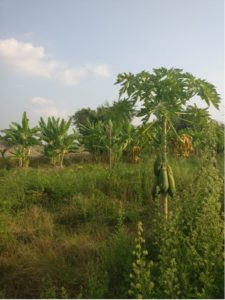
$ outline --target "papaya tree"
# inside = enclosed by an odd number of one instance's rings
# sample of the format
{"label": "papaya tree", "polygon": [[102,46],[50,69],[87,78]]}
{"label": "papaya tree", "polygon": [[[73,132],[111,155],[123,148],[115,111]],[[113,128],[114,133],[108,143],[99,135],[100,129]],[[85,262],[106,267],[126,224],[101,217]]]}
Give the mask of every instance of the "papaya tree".
{"label": "papaya tree", "polygon": [[72,120],[71,118],[67,121],[63,119],[53,117],[49,117],[46,123],[41,116],[39,123],[40,131],[40,135],[39,133],[40,138],[43,142],[44,150],[44,154],[49,158],[51,162],[54,166],[59,165],[60,168],[63,168],[64,158],[67,153],[74,152],[76,151],[78,146],[77,137],[77,132],[68,133],[70,128]]}
{"label": "papaya tree", "polygon": [[26,112],[24,112],[22,118],[22,122],[21,124],[15,123],[17,122],[12,122],[9,128],[1,131],[5,134],[2,138],[5,142],[6,144],[14,147],[14,152],[10,152],[12,153],[14,157],[18,162],[19,167],[28,167],[29,164],[31,147],[37,144],[38,144],[37,136],[38,128],[39,127],[30,128],[29,125],[29,120],[27,116]]}
{"label": "papaya tree", "polygon": [[180,69],[170,68],[172,69],[160,68],[153,70],[153,73],[143,71],[137,74],[127,73],[118,74],[116,84],[120,84],[121,86],[119,93],[120,97],[125,94],[128,102],[129,100],[133,105],[138,102],[142,105],[137,115],[143,119],[141,120],[145,123],[149,121],[150,117],[154,116],[159,121],[155,123],[160,124],[161,132],[160,153],[159,157],[155,163],[155,169],[156,181],[153,189],[153,193],[156,194],[158,188],[161,195],[164,210],[164,214],[166,219],[168,214],[168,195],[173,196],[175,189],[175,185],[171,169],[168,164],[167,151],[167,134],[170,127],[175,130],[172,121],[175,116],[179,116],[187,105],[188,101],[197,96],[204,101],[209,107],[211,104],[218,109],[220,101],[220,97],[217,92],[215,87],[210,83],[202,79],[197,78],[190,74]]}

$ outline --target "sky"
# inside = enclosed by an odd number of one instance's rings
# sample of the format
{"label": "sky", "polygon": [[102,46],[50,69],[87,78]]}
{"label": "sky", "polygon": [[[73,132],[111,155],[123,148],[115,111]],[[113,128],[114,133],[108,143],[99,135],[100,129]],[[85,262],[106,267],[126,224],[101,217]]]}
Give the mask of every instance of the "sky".
{"label": "sky", "polygon": [[[195,76],[206,80],[215,85],[222,99],[219,112],[211,107],[210,112],[213,118],[224,122],[224,0],[63,0],[45,0],[41,1],[33,0],[0,0],[0,101],[1,105],[0,114],[0,129],[7,128],[12,121],[20,122],[23,111],[27,112],[32,126],[36,125],[40,117],[54,116],[67,118],[80,109],[89,107],[94,108],[107,102],[111,103],[118,100],[118,94],[119,86],[114,84],[118,73],[125,72],[137,73],[143,70],[152,72],[155,67],[178,68],[191,73]],[[196,101],[200,108],[204,106],[201,102]]]}

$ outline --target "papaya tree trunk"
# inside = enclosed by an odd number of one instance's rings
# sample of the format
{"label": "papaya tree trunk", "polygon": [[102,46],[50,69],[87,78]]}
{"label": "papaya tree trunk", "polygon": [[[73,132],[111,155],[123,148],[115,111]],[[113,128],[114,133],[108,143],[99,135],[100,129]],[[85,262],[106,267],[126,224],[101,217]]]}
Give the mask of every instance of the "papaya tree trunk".
{"label": "papaya tree trunk", "polygon": [[163,210],[164,216],[167,221],[168,215],[168,195],[166,191],[166,193],[162,193],[161,200],[162,198]]}
{"label": "papaya tree trunk", "polygon": [[110,126],[109,128],[109,167],[111,170],[112,166],[112,130]]}
{"label": "papaya tree trunk", "polygon": [[[165,167],[167,164],[167,119],[164,115],[163,120],[163,122],[162,127],[163,125],[162,138],[162,162]],[[167,192],[163,192],[161,196],[163,208],[164,216],[167,221],[168,213],[168,196]]]}
{"label": "papaya tree trunk", "polygon": [[167,119],[165,116],[163,119],[163,125],[162,140],[162,160],[163,164],[167,164]]}

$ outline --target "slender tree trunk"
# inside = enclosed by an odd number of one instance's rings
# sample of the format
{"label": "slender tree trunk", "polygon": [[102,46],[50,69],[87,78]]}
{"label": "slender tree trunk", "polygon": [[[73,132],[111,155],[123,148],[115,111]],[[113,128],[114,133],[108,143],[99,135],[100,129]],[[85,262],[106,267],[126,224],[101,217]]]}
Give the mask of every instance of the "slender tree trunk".
{"label": "slender tree trunk", "polygon": [[55,165],[54,162],[54,157],[50,157],[50,164],[54,166]]}
{"label": "slender tree trunk", "polygon": [[50,162],[54,168],[55,166],[56,168],[56,165],[59,159],[58,156],[60,155],[56,154],[58,155],[53,154],[51,158],[50,156]]}
{"label": "slender tree trunk", "polygon": [[19,168],[22,168],[23,166],[23,159],[21,158],[19,158],[18,162]]}
{"label": "slender tree trunk", "polygon": [[24,147],[22,147],[22,155],[21,162],[21,166],[23,169],[26,165],[26,148]]}
{"label": "slender tree trunk", "polygon": [[[165,167],[167,164],[167,120],[165,116],[163,119],[163,125],[162,142],[162,162]],[[163,192],[161,197],[162,201],[163,208],[164,214],[165,219],[167,220],[168,214],[168,196],[167,192]]]}
{"label": "slender tree trunk", "polygon": [[64,167],[63,164],[64,159],[65,151],[63,150],[60,156],[60,168],[63,168]]}
{"label": "slender tree trunk", "polygon": [[29,159],[31,148],[29,147],[26,149],[25,150],[24,165],[25,168],[28,168],[29,164]]}
{"label": "slender tree trunk", "polygon": [[162,162],[165,164],[167,164],[167,120],[165,116],[163,119],[163,127],[162,142]]}
{"label": "slender tree trunk", "polygon": [[111,170],[112,164],[112,148],[111,150],[112,144],[112,129],[113,128],[109,127],[109,167]]}
{"label": "slender tree trunk", "polygon": [[161,197],[163,206],[163,211],[165,219],[167,220],[168,216],[168,195],[167,193],[163,193]]}

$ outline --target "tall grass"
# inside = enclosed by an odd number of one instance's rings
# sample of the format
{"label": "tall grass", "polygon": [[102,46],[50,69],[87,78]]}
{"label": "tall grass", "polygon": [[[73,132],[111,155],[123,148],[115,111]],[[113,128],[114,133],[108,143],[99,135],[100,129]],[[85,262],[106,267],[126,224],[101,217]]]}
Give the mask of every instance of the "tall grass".
{"label": "tall grass", "polygon": [[[221,172],[213,171],[212,179],[207,185],[218,188],[206,191],[206,182],[211,170],[206,174],[200,170],[203,162],[195,159],[170,159],[177,182],[177,193],[174,199],[169,199],[170,221],[167,227],[163,226],[159,199],[153,200],[151,196],[154,157],[137,164],[120,163],[110,171],[106,165],[88,163],[71,165],[63,170],[46,168],[0,170],[0,297],[5,298],[126,298],[130,283],[129,274],[132,268],[132,252],[137,222],[143,220],[146,243],[155,266],[152,271],[153,280],[156,284],[153,295],[160,297],[194,297],[221,296],[222,290],[220,277],[221,273],[221,258],[216,260],[214,253],[220,253],[221,237],[211,239],[211,235],[221,233],[221,209],[217,200],[221,198]],[[207,262],[199,263],[198,255],[202,256]],[[192,267],[198,275],[192,275]],[[193,266],[188,262],[193,259]],[[201,233],[201,227],[206,231]]]}

